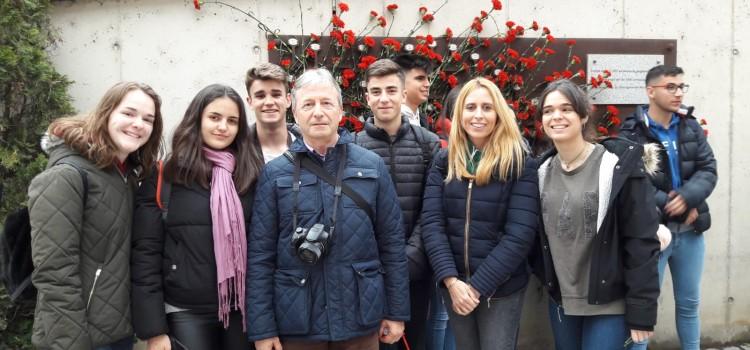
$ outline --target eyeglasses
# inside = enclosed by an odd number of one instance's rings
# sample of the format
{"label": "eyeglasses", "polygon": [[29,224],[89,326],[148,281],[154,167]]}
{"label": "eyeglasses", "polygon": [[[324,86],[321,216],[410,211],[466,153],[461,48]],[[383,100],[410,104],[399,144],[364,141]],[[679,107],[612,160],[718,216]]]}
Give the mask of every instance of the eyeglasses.
{"label": "eyeglasses", "polygon": [[657,87],[665,88],[670,94],[674,94],[678,91],[676,90],[679,89],[683,92],[681,93],[687,93],[689,88],[689,85],[684,83],[679,85],[672,83],[664,85],[653,85],[650,87],[659,88]]}

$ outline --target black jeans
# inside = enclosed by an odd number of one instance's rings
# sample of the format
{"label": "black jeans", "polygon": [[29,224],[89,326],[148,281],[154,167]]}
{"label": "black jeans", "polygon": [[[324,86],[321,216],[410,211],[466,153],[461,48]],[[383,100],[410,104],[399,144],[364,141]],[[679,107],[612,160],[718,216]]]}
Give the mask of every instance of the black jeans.
{"label": "black jeans", "polygon": [[169,335],[171,339],[173,350],[212,350],[216,349],[235,350],[249,350],[254,348],[248,340],[243,330],[243,320],[240,311],[233,311],[230,315],[229,327],[224,329],[223,324],[219,321],[217,312],[198,312],[189,310],[166,314],[170,331]]}

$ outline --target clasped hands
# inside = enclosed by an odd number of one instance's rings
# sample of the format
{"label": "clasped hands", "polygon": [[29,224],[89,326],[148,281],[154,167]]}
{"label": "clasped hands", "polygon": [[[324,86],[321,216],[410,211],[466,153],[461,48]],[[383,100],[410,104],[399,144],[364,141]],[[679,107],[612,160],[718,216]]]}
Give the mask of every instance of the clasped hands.
{"label": "clasped hands", "polygon": [[479,304],[480,293],[474,288],[471,285],[464,282],[455,277],[448,277],[442,281],[447,288],[451,297],[453,310],[460,315],[465,316],[471,313]]}

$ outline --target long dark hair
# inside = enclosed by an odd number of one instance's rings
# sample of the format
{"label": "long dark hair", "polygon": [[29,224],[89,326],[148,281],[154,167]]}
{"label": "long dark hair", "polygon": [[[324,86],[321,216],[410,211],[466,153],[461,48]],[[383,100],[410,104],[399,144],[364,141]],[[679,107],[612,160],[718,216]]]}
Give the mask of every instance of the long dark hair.
{"label": "long dark hair", "polygon": [[226,148],[235,155],[236,164],[233,176],[236,189],[241,194],[246,193],[254,184],[261,170],[262,164],[251,138],[247,118],[241,96],[235,90],[228,86],[217,84],[212,84],[202,89],[194,98],[189,105],[181,122],[174,131],[172,143],[172,152],[165,164],[164,177],[171,182],[188,186],[196,183],[207,190],[210,186],[210,180],[212,172],[212,164],[204,157],[202,148],[204,144],[201,135],[202,114],[207,105],[219,98],[227,97],[237,105],[239,112],[239,128],[234,141]]}

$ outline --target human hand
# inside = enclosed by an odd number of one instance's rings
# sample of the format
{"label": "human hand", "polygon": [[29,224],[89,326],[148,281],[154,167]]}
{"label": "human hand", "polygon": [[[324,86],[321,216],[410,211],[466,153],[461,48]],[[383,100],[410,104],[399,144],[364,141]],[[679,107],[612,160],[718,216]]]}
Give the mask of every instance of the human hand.
{"label": "human hand", "polygon": [[684,199],[681,195],[674,191],[670,191],[668,195],[670,199],[664,208],[666,213],[671,216],[678,216],[683,214],[687,209],[687,204]]}
{"label": "human hand", "polygon": [[479,293],[475,290],[472,292],[473,287],[455,278],[454,282],[447,284],[449,293],[452,301],[453,310],[460,315],[464,316],[467,315],[473,311],[479,303]]}
{"label": "human hand", "polygon": [[282,350],[282,345],[281,345],[279,337],[271,337],[273,338],[268,338],[261,340],[255,341],[255,346],[256,350]]}
{"label": "human hand", "polygon": [[660,224],[657,231],[657,236],[660,242],[660,251],[664,251],[669,245],[671,242],[672,238],[672,234],[670,230],[664,225]]}
{"label": "human hand", "polygon": [[684,223],[687,225],[691,225],[698,217],[698,213],[697,208],[693,208],[689,210],[688,214]]}
{"label": "human hand", "polygon": [[655,333],[652,331],[647,331],[637,330],[631,329],[631,338],[633,342],[638,343],[642,343],[648,340]]}
{"label": "human hand", "polygon": [[385,319],[380,322],[381,324],[379,334],[379,341],[383,343],[393,344],[400,340],[403,335],[404,329],[404,321],[393,321]]}
{"label": "human hand", "polygon": [[168,335],[163,334],[156,336],[152,337],[147,340],[147,350],[171,350],[171,343]]}

